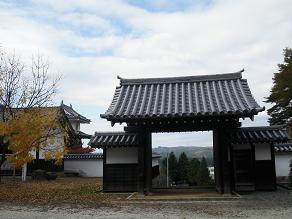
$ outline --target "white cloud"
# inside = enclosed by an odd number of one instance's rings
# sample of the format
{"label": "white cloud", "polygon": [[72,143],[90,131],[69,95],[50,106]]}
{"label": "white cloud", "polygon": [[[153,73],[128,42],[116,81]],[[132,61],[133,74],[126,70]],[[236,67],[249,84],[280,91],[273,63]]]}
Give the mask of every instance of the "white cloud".
{"label": "white cloud", "polygon": [[[288,0],[273,0],[257,1],[247,0],[235,1],[217,0],[205,7],[192,7],[171,12],[163,11],[154,12],[131,5],[123,1],[94,1],[88,0],[60,1],[51,1],[43,0],[21,7],[13,3],[0,3],[0,27],[1,31],[0,40],[2,46],[19,54],[28,61],[32,53],[39,52],[48,56],[52,63],[52,67],[63,74],[64,78],[61,83],[61,92],[58,96],[57,102],[63,99],[76,105],[88,106],[91,111],[96,107],[105,111],[110,103],[115,87],[119,82],[116,78],[117,74],[127,78],[176,76],[221,73],[236,71],[245,68],[243,76],[247,78],[251,89],[257,101],[263,106],[264,96],[268,96],[272,83],[273,73],[277,71],[277,64],[282,62],[282,49],[287,46],[291,46],[292,24],[292,3]],[[93,124],[84,129],[92,133],[99,129],[111,129],[109,123],[95,116]],[[248,124],[263,124],[267,116],[263,114],[260,119]],[[87,110],[84,106],[81,113],[86,114]]]}

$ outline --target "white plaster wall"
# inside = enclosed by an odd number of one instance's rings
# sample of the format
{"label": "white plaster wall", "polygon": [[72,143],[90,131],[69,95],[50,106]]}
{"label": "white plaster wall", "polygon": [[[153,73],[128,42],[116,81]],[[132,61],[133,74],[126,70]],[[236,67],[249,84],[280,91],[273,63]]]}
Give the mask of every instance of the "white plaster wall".
{"label": "white plaster wall", "polygon": [[121,147],[119,148],[110,148],[106,149],[106,163],[109,164],[115,164],[138,163],[138,148],[136,147]]}
{"label": "white plaster wall", "polygon": [[76,121],[70,121],[72,128],[76,131],[80,131],[80,123]]}
{"label": "white plaster wall", "polygon": [[[64,136],[61,134],[57,134],[54,138],[53,143],[52,145],[49,138],[45,143],[43,143],[42,149],[39,150],[39,159],[44,159],[44,155],[46,151],[52,151],[59,150],[63,150],[64,148],[65,143],[64,142]],[[29,153],[35,158],[36,158],[36,150],[34,149]]]}
{"label": "white plaster wall", "polygon": [[103,160],[101,159],[89,159],[79,160],[75,159],[69,160],[65,159],[67,160],[64,160],[64,171],[76,171],[80,172],[81,175],[85,177],[102,177],[103,175]]}
{"label": "white plaster wall", "polygon": [[290,161],[292,158],[292,154],[275,154],[275,160],[276,172],[276,176],[287,176],[289,175],[290,167],[289,169]]}
{"label": "white plaster wall", "polygon": [[271,160],[271,155],[270,144],[266,143],[261,143],[263,144],[255,144],[255,160]]}
{"label": "white plaster wall", "polygon": [[156,157],[158,158],[155,157],[153,158],[152,159],[152,167],[159,165],[159,159],[161,158]]}
{"label": "white plaster wall", "polygon": [[6,160],[5,160],[3,164],[1,165],[0,169],[3,170],[13,170],[13,165],[10,161]]}
{"label": "white plaster wall", "polygon": [[53,143],[52,145],[49,138],[46,143],[44,143],[45,146],[41,147],[44,149],[40,149],[39,154],[39,159],[44,159],[44,154],[49,151],[63,150],[64,148],[65,143],[64,142],[64,137],[62,133],[61,133],[57,135],[53,138]]}

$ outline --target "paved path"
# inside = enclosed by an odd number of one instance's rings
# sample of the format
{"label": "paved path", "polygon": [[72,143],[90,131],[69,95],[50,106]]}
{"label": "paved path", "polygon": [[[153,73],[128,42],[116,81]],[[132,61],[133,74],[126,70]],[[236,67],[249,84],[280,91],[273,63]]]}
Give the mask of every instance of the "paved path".
{"label": "paved path", "polygon": [[244,195],[240,200],[221,201],[185,201],[181,202],[179,201],[165,202],[161,201],[157,202],[153,201],[146,202],[120,203],[116,203],[114,207],[105,207],[93,209],[85,209],[81,207],[74,207],[64,206],[55,208],[20,206],[16,206],[4,204],[0,206],[0,218],[10,219],[19,218],[17,219],[43,218],[41,219],[58,218],[70,219],[79,218],[85,219],[94,218],[103,218],[107,219],[114,218],[155,218],[159,219],[172,218],[197,218],[199,219],[208,218],[271,218],[292,219],[292,191],[287,191],[282,190],[275,192],[260,192],[248,195]]}

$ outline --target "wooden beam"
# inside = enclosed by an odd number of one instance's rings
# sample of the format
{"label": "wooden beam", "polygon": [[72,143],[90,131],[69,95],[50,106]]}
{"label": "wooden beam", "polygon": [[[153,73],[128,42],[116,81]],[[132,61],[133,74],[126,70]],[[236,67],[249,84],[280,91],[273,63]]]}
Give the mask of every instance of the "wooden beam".
{"label": "wooden beam", "polygon": [[241,123],[236,120],[221,121],[213,120],[212,121],[206,120],[201,121],[195,120],[178,120],[174,121],[161,121],[156,123],[148,122],[150,123],[145,122],[141,123],[130,123],[123,129],[127,132],[138,132],[136,131],[147,132],[175,132],[196,131],[207,131],[211,130],[218,129],[221,127],[225,127],[223,128],[228,129],[236,128],[241,126]]}

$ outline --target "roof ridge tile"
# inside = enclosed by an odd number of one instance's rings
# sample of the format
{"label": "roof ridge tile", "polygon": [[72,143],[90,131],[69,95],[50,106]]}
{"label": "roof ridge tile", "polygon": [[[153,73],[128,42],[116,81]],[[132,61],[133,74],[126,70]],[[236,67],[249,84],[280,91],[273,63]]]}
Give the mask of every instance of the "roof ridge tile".
{"label": "roof ridge tile", "polygon": [[117,78],[120,80],[120,86],[125,85],[146,84],[153,84],[174,83],[182,83],[195,82],[199,82],[219,80],[232,80],[241,79],[243,70],[241,70],[241,71],[233,73],[214,74],[210,75],[196,75],[190,76],[170,77],[150,78],[146,78],[128,79],[120,77]]}

